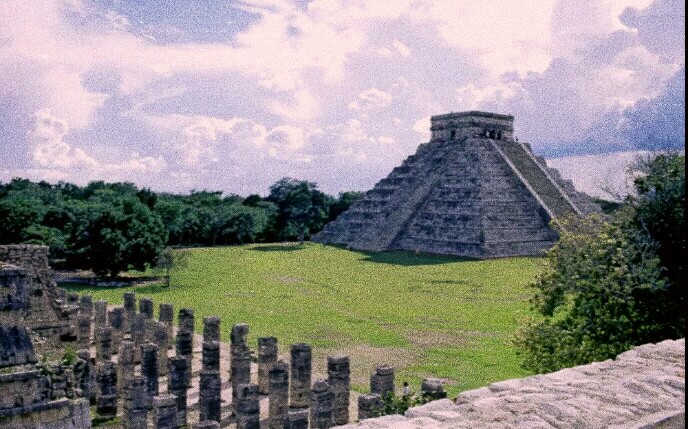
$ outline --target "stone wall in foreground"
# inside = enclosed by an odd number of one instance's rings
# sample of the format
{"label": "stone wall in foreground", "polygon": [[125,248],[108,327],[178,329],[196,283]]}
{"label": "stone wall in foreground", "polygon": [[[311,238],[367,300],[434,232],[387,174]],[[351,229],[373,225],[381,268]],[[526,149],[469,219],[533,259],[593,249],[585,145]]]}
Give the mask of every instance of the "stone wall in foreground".
{"label": "stone wall in foreground", "polygon": [[447,399],[432,402],[409,410],[405,415],[388,416],[364,420],[359,423],[342,426],[338,429],[409,429],[413,428],[440,429],[489,428],[493,429],[534,428],[549,429],[553,428],[668,429],[685,428],[685,339],[640,346],[621,354],[615,359],[562,370],[554,373],[494,383],[486,387],[461,393],[455,403]]}

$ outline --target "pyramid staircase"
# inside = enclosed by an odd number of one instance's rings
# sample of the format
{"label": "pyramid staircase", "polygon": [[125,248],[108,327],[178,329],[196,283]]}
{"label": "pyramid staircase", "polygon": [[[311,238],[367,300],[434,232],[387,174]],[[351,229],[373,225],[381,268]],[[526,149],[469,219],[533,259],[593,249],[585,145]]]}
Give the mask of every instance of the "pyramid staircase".
{"label": "pyramid staircase", "polygon": [[514,141],[500,141],[490,140],[492,144],[523,183],[555,222],[559,218],[571,214],[582,215],[581,211],[566,194],[563,190],[541,165],[537,161],[531,152],[524,144]]}

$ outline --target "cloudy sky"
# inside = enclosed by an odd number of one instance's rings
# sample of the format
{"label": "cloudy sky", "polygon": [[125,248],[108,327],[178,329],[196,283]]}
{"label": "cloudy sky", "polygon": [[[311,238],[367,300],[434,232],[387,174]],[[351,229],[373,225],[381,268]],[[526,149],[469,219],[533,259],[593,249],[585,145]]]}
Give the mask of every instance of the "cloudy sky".
{"label": "cloudy sky", "polygon": [[128,181],[161,191],[218,190],[242,194],[266,192],[270,184],[285,176],[314,181],[326,192],[368,189],[429,138],[429,115],[477,109],[516,115],[516,135],[546,157],[580,188],[596,194],[601,186],[618,186],[625,166],[638,152],[685,147],[685,2],[681,0],[257,0],[1,0],[0,13],[0,182],[19,177],[84,184],[91,180]]}

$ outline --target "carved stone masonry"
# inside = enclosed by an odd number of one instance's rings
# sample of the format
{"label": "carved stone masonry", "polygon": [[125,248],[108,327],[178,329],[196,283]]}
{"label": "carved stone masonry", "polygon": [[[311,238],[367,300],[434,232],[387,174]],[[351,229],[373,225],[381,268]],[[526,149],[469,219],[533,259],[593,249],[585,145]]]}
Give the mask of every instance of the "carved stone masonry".
{"label": "carved stone masonry", "polygon": [[371,376],[370,385],[371,393],[383,396],[389,393],[394,393],[395,389],[394,378],[394,368],[388,365],[380,365],[376,367],[375,372]]}
{"label": "carved stone masonry", "polygon": [[210,420],[221,422],[221,380],[219,370],[202,370],[200,373],[199,400],[199,418],[201,421]]}
{"label": "carved stone masonry", "polygon": [[230,379],[232,386],[232,413],[236,414],[237,393],[239,384],[247,384],[251,381],[250,376],[251,354],[246,342],[246,337],[249,331],[249,326],[246,324],[237,324],[232,327],[230,338]]}
{"label": "carved stone masonry", "polygon": [[300,343],[291,346],[291,372],[290,395],[290,408],[307,408],[310,404],[310,394],[312,363],[312,352],[311,348],[308,344]]}
{"label": "carved stone masonry", "polygon": [[108,318],[109,326],[113,329],[112,341],[112,345],[113,351],[117,352],[120,343],[123,337],[124,333],[124,307],[115,307],[108,312]]}
{"label": "carved stone masonry", "polygon": [[168,335],[168,331],[167,327],[163,322],[157,321],[152,321],[152,342],[158,346],[157,354],[158,366],[158,372],[160,376],[164,376],[168,374],[167,359],[168,346],[170,342]]}
{"label": "carved stone masonry", "polygon": [[273,365],[269,372],[269,406],[268,429],[282,429],[284,426],[284,421],[288,414],[289,406],[288,407],[289,397],[289,368],[288,364],[282,361],[278,361]]}
{"label": "carved stone masonry", "polygon": [[164,323],[167,328],[168,332],[169,343],[167,347],[168,349],[174,347],[174,308],[173,304],[167,303],[161,303],[159,306],[159,321]]}
{"label": "carved stone masonry", "polygon": [[148,395],[146,377],[137,375],[130,380],[124,396],[124,406],[122,422],[125,429],[147,429],[147,418],[148,412],[147,401]]}
{"label": "carved stone masonry", "polygon": [[91,339],[92,321],[91,316],[86,314],[80,314],[77,318],[77,342],[80,348],[89,348],[91,343]]}
{"label": "carved stone masonry", "polygon": [[153,404],[152,397],[159,395],[158,365],[157,360],[158,346],[152,343],[147,343],[141,346],[142,359],[141,364],[141,373],[146,378],[147,390],[149,397],[147,405],[150,410]]}
{"label": "carved stone masonry", "polygon": [[179,310],[179,325],[176,340],[176,356],[184,356],[187,360],[190,368],[192,368],[193,343],[194,321],[194,313],[192,309],[184,308]]}
{"label": "carved stone masonry", "polygon": [[309,409],[296,409],[290,408],[284,426],[285,429],[308,429],[309,425]]}
{"label": "carved stone masonry", "polygon": [[366,395],[362,395],[358,397],[358,419],[362,420],[370,418],[377,417],[382,406],[382,399],[379,394],[370,394]]}
{"label": "carved stone masonry", "polygon": [[112,341],[113,331],[111,327],[104,327],[96,328],[96,361],[107,361],[111,360],[112,354]]}
{"label": "carved stone masonry", "polygon": [[220,342],[220,318],[216,316],[208,316],[203,318],[203,323],[204,327],[203,334],[203,341],[216,342]]}
{"label": "carved stone masonry", "polygon": [[265,395],[269,394],[269,371],[277,360],[278,354],[277,338],[273,337],[263,337],[258,339],[258,377],[259,393]]}
{"label": "carved stone masonry", "polygon": [[339,355],[337,356],[328,356],[327,360],[328,382],[332,388],[334,393],[334,422],[338,425],[343,425],[349,422],[350,391],[350,361],[348,356]]}
{"label": "carved stone masonry", "polygon": [[311,429],[328,429],[334,426],[334,417],[333,413],[334,409],[334,393],[330,385],[324,380],[316,380],[312,388],[311,393],[310,422]]}
{"label": "carved stone masonry", "polygon": [[108,419],[115,418],[117,411],[117,376],[116,367],[114,363],[110,361],[98,362],[97,369],[97,373],[96,382],[98,387],[96,408],[96,412],[101,416]]}
{"label": "carved stone masonry", "polygon": [[123,295],[125,315],[125,330],[127,333],[131,332],[131,325],[133,322],[134,316],[136,313],[136,296],[134,292],[125,292]]}
{"label": "carved stone masonry", "polygon": [[186,358],[182,356],[169,357],[168,393],[175,395],[177,399],[177,418],[178,424],[181,428],[187,424],[187,392],[189,387],[190,377],[190,370],[188,366],[188,362]]}
{"label": "carved stone masonry", "polygon": [[242,384],[238,386],[237,399],[237,429],[260,429],[260,416],[259,397],[258,386],[255,384]]}
{"label": "carved stone masonry", "polygon": [[118,386],[121,391],[124,391],[130,384],[135,374],[135,346],[134,342],[127,340],[123,340],[120,344],[118,355]]}
{"label": "carved stone masonry", "polygon": [[153,397],[154,419],[156,429],[176,429],[179,427],[177,421],[177,399],[174,395],[167,394]]}

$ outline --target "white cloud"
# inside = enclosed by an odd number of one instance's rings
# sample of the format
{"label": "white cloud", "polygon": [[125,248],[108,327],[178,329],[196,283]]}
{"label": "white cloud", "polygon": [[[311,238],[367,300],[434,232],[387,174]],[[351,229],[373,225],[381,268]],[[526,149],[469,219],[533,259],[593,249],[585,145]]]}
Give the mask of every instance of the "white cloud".
{"label": "white cloud", "polygon": [[376,88],[370,88],[358,94],[358,99],[352,102],[348,105],[349,109],[356,110],[368,110],[385,107],[389,106],[392,102],[392,95]]}
{"label": "white cloud", "polygon": [[[631,129],[636,137],[648,118],[667,117],[662,127],[681,126],[677,117],[655,114],[654,100],[663,98],[665,106],[676,104],[678,90],[665,97],[667,84],[684,65],[682,22],[674,11],[686,8],[677,0],[559,0],[535,1],[401,0],[387,3],[374,0],[314,0],[300,8],[287,0],[245,0],[241,5],[259,16],[225,43],[159,43],[132,30],[137,21],[87,1],[46,0],[39,3],[16,0],[0,1],[0,105],[8,107],[0,118],[2,128],[0,170],[71,179],[128,177],[159,189],[213,187],[234,192],[263,190],[283,174],[317,181],[328,191],[368,188],[429,137],[429,115],[471,109],[492,110],[516,115],[516,135],[540,149],[577,144],[579,148],[590,138],[618,148]],[[44,125],[33,123],[36,110],[48,117]]]}
{"label": "white cloud", "polygon": [[546,164],[557,169],[565,179],[571,180],[577,189],[590,195],[606,199],[617,199],[632,192],[633,186],[633,178],[628,171],[630,166],[640,157],[647,155],[651,152],[643,151],[632,151],[598,155],[572,156],[548,159]]}

